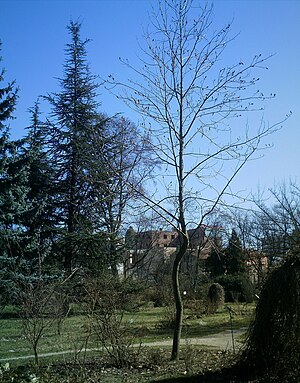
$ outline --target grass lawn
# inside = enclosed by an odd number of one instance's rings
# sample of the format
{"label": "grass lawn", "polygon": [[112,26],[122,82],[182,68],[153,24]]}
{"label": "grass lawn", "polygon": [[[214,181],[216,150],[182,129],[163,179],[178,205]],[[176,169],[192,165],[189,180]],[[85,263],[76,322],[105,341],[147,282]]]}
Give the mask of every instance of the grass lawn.
{"label": "grass lawn", "polygon": [[[73,350],[73,358],[78,350],[82,350],[86,347],[91,349],[100,347],[94,334],[90,334],[91,324],[88,317],[81,315],[73,315],[66,318],[63,322],[59,334],[57,324],[51,320],[46,321],[47,326],[37,348],[39,354],[62,352],[64,351]],[[244,306],[236,304],[231,304],[233,313],[231,322],[228,310],[225,307],[214,314],[199,316],[187,309],[184,322],[183,335],[184,338],[194,338],[216,333],[233,328],[247,327],[249,322],[255,305],[250,305]],[[156,341],[163,341],[172,337],[172,330],[161,325],[166,315],[166,308],[143,307],[138,310],[125,313],[122,323],[129,329],[134,338],[135,343],[146,343]],[[4,318],[0,319],[0,339],[1,343],[0,356],[0,364],[6,362],[3,360],[7,359],[32,355],[33,351],[29,343],[25,338],[23,331],[22,321],[14,317],[9,319],[9,312],[5,312]],[[13,364],[20,364],[16,361],[9,361]]]}
{"label": "grass lawn", "polygon": [[[180,360],[175,363],[170,361],[171,346],[142,347],[135,362],[129,366],[121,368],[115,368],[107,354],[102,351],[86,352],[77,353],[79,349],[100,347],[94,334],[89,336],[90,324],[89,318],[75,310],[74,314],[66,318],[61,327],[59,336],[56,322],[51,321],[39,343],[38,354],[59,353],[40,358],[40,363],[38,367],[34,365],[34,359],[7,359],[32,355],[33,351],[23,334],[22,321],[15,316],[9,319],[9,311],[0,320],[0,339],[1,343],[0,358],[0,379],[2,383],[14,382],[23,383],[27,382],[36,383],[144,383],[148,382],[181,383],[213,383],[217,382],[228,383],[241,383],[234,377],[235,371],[231,369],[235,356],[230,352],[192,344],[182,340]],[[182,338],[196,338],[221,332],[225,330],[235,329],[248,326],[254,309],[254,305],[243,306],[236,304],[230,304],[232,312],[231,318],[226,307],[213,314],[201,316],[189,309],[185,309],[185,317]],[[123,318],[124,327],[128,327],[135,336],[134,340],[137,344],[141,339],[144,343],[165,340],[172,338],[172,330],[162,326],[166,317],[166,308],[143,307],[138,310],[126,312]],[[139,348],[130,348],[133,353]],[[62,353],[69,349],[70,353]]]}

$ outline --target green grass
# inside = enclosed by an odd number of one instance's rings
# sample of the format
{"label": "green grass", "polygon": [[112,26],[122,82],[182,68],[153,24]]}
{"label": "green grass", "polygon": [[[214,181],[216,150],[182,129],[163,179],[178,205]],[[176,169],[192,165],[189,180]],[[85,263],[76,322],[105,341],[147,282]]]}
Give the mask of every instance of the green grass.
{"label": "green grass", "polygon": [[[54,322],[47,329],[40,341],[38,348],[39,354],[71,350],[70,356],[74,358],[75,350],[84,349],[89,332],[89,323],[87,317],[83,315],[74,315],[69,317],[63,322],[61,330],[61,335],[58,335],[57,326]],[[183,335],[186,338],[199,337],[216,333],[232,328],[239,328],[248,326],[254,305],[248,306],[246,311],[242,312],[241,306],[233,303],[231,306],[235,313],[231,324],[228,312],[225,308],[214,314],[202,316],[197,318],[190,310],[186,310],[186,318],[184,322]],[[155,341],[161,341],[171,338],[173,334],[172,329],[162,328],[160,324],[165,315],[165,308],[144,307],[137,311],[127,312],[124,316],[123,320],[125,324],[129,328],[131,333],[135,335],[137,344],[140,340],[144,343]],[[8,319],[9,312],[6,312],[5,318],[0,319],[0,340],[1,344],[0,355],[0,359],[24,356],[33,354],[32,348],[23,335],[22,326],[22,320],[14,318]],[[88,348],[98,348],[99,345],[95,336],[90,336],[87,345]]]}

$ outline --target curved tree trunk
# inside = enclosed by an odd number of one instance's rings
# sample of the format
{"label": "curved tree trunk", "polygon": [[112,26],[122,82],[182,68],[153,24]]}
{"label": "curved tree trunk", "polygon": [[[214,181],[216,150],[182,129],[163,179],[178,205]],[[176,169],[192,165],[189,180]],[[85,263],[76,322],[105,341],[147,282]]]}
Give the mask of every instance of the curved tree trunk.
{"label": "curved tree trunk", "polygon": [[183,314],[183,303],[180,290],[179,276],[180,266],[182,259],[185,254],[188,247],[188,238],[187,234],[182,235],[182,242],[180,246],[179,250],[174,261],[172,272],[172,282],[174,298],[176,311],[175,312],[175,324],[173,338],[173,344],[172,349],[171,360],[178,360],[179,356],[180,343],[182,326]]}

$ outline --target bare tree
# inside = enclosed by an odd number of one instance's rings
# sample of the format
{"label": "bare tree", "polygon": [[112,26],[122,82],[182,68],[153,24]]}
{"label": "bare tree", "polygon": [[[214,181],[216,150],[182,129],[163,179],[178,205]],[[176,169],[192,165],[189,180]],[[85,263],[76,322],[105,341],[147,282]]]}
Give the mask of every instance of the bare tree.
{"label": "bare tree", "polygon": [[180,264],[187,251],[189,244],[188,226],[192,223],[201,224],[227,194],[231,193],[230,186],[233,179],[249,159],[260,147],[261,139],[278,128],[278,123],[272,126],[263,123],[262,119],[256,120],[254,130],[243,118],[245,112],[253,112],[262,110],[260,102],[268,98],[257,89],[258,71],[263,69],[267,58],[257,55],[247,64],[239,60],[234,65],[226,65],[222,59],[222,54],[232,39],[230,35],[230,24],[215,32],[212,27],[212,9],[209,5],[198,6],[191,0],[161,0],[151,22],[151,30],[145,32],[146,46],[142,48],[141,69],[134,67],[127,61],[122,60],[134,73],[135,79],[128,82],[117,81],[112,75],[108,80],[108,87],[113,91],[121,86],[123,90],[117,95],[149,121],[149,132],[153,141],[153,149],[162,166],[157,172],[152,195],[140,194],[147,206],[157,212],[165,221],[179,232],[179,244],[173,265],[172,280],[176,312],[176,317],[173,341],[172,360],[178,359],[183,315],[183,305],[179,282]]}
{"label": "bare tree", "polygon": [[[106,262],[115,277],[118,275],[117,265],[120,263],[120,259],[124,249],[121,230],[129,223],[129,217],[133,209],[133,205],[137,205],[136,201],[138,194],[144,193],[144,187],[145,181],[150,175],[155,162],[151,162],[152,157],[148,137],[142,135],[136,125],[126,118],[116,116],[109,118],[103,117],[104,125],[102,135],[95,134],[93,138],[93,144],[89,151],[87,178],[92,187],[90,193],[91,197],[90,210],[98,222],[98,232],[100,229],[106,244],[105,246]],[[135,139],[138,136],[140,140]]]}
{"label": "bare tree", "polygon": [[262,250],[267,255],[271,265],[275,264],[282,260],[288,254],[299,251],[300,245],[300,212],[299,208],[300,198],[300,188],[296,181],[291,181],[287,184],[282,184],[275,187],[269,191],[273,200],[273,205],[269,206],[260,198],[255,199],[259,211],[255,213],[256,225],[260,227],[260,235]]}

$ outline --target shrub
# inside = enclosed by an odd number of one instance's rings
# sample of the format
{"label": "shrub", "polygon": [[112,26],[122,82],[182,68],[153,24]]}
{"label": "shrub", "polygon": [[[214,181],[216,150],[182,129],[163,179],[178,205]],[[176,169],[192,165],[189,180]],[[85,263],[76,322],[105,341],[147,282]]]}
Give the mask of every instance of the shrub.
{"label": "shrub", "polygon": [[174,329],[175,325],[175,309],[174,305],[169,303],[169,304],[164,306],[164,309],[162,318],[160,320],[157,325],[157,328],[166,329]]}
{"label": "shrub", "polygon": [[218,283],[212,283],[209,288],[208,290],[207,297],[207,311],[210,313],[215,313],[218,309],[224,305],[225,301],[225,294],[223,286],[222,286]]}
{"label": "shrub", "polygon": [[88,314],[91,324],[91,331],[97,338],[106,352],[112,365],[118,368],[131,367],[136,364],[140,353],[140,347],[134,347],[137,335],[131,325],[124,320],[124,313],[128,308],[132,309],[131,300],[137,291],[137,285],[131,281],[120,281],[110,275],[102,275],[104,277],[87,281],[85,286],[86,290],[86,301]]}
{"label": "shrub", "polygon": [[245,302],[249,303],[253,302],[254,296],[254,290],[250,280],[247,274],[229,274],[216,278],[216,282],[223,286],[225,293],[225,302]]}
{"label": "shrub", "polygon": [[169,291],[171,290],[166,288],[166,289],[154,287],[149,287],[151,288],[148,288],[144,295],[145,301],[152,302],[154,307],[163,307],[169,304],[170,301],[172,301],[172,291]]}

